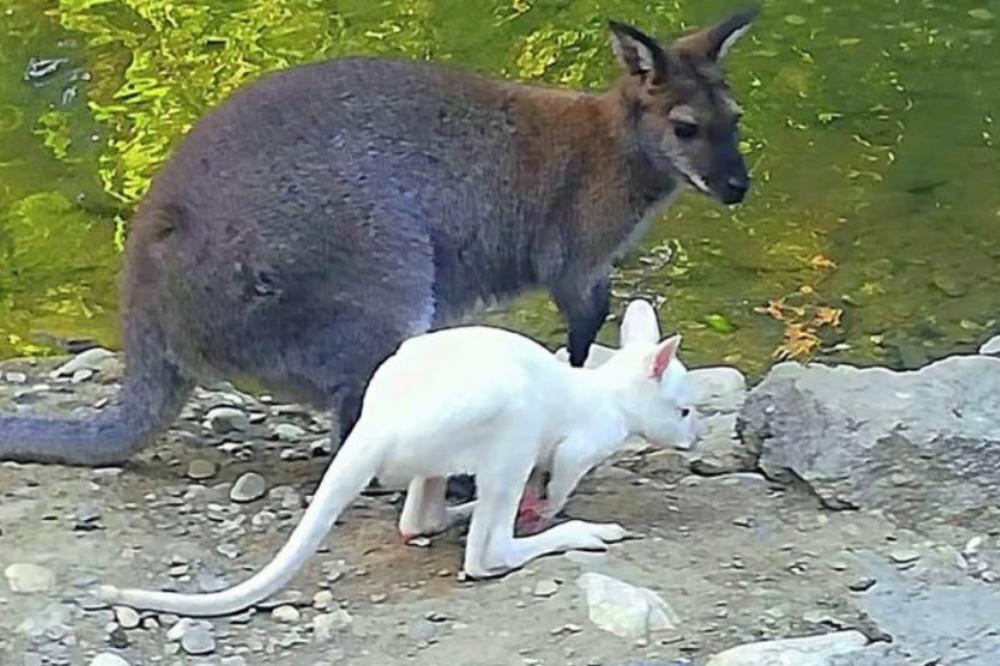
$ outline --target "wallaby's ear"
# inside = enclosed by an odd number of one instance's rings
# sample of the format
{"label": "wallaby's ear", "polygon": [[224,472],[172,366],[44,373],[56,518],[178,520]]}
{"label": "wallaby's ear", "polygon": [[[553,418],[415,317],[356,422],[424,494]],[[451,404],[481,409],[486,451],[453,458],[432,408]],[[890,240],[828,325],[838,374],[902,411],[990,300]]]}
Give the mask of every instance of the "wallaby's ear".
{"label": "wallaby's ear", "polygon": [[623,316],[620,328],[620,347],[625,347],[639,343],[644,344],[655,344],[660,338],[660,332],[658,320],[653,306],[647,301],[643,299],[634,299],[628,305]]}
{"label": "wallaby's ear", "polygon": [[670,363],[675,358],[681,342],[681,336],[677,334],[665,340],[658,345],[656,349],[651,355],[651,376],[658,381],[662,379],[663,374]]}
{"label": "wallaby's ear", "polygon": [[663,49],[655,40],[629,25],[615,21],[609,21],[612,48],[616,56],[626,71],[630,74],[641,78],[651,83],[661,83],[666,79],[667,69],[667,56]]}
{"label": "wallaby's ear", "polygon": [[674,47],[680,50],[696,53],[715,61],[723,59],[730,49],[750,28],[753,20],[759,12],[759,7],[754,6],[734,14],[714,25],[676,40]]}

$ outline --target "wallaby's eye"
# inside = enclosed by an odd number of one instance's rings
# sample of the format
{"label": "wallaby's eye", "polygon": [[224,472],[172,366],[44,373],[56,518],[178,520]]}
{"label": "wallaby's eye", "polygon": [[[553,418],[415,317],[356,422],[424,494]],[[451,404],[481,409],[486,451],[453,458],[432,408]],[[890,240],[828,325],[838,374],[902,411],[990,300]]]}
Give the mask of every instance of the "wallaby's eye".
{"label": "wallaby's eye", "polygon": [[691,411],[690,408],[685,407],[680,409],[681,418],[686,418],[690,415]]}
{"label": "wallaby's eye", "polygon": [[698,127],[696,124],[682,121],[674,121],[674,130],[675,136],[683,140],[690,139],[697,135],[698,131]]}

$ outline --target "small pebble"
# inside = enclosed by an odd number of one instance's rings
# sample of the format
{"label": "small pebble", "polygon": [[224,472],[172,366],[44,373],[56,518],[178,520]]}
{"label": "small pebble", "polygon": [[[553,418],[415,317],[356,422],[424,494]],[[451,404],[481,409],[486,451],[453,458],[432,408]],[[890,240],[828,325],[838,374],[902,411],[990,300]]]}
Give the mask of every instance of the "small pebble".
{"label": "small pebble", "polygon": [[299,621],[301,617],[301,613],[294,606],[288,605],[282,605],[274,609],[271,614],[273,619],[281,623],[291,624]]}
{"label": "small pebble", "polygon": [[898,548],[893,550],[889,553],[889,557],[897,564],[907,564],[915,562],[920,559],[921,553],[911,548]]}
{"label": "small pebble", "polygon": [[850,583],[848,587],[851,591],[858,592],[863,592],[873,587],[876,583],[876,579],[869,577],[864,577]]}
{"label": "small pebble", "polygon": [[267,493],[267,483],[264,477],[254,472],[248,472],[239,477],[230,491],[229,497],[233,501],[239,503],[248,503],[261,499]]}
{"label": "small pebble", "polygon": [[230,407],[217,407],[212,409],[207,413],[205,423],[206,427],[216,433],[220,434],[224,434],[235,431],[244,431],[248,429],[250,424],[248,416],[241,410]]}
{"label": "small pebble", "polygon": [[559,590],[559,584],[554,579],[543,579],[536,583],[532,592],[535,597],[551,597]]}
{"label": "small pebble", "polygon": [[139,613],[130,607],[118,606],[114,610],[116,620],[120,626],[126,629],[133,629],[139,626],[141,620]]}
{"label": "small pebble", "polygon": [[216,647],[216,643],[212,627],[208,622],[196,622],[189,626],[181,638],[181,646],[185,653],[192,655],[203,655],[213,653]]}
{"label": "small pebble", "polygon": [[334,594],[328,590],[322,590],[314,595],[313,600],[313,607],[319,610],[325,610],[331,607],[334,603]]}
{"label": "small pebble", "polygon": [[217,472],[217,467],[214,462],[203,459],[194,459],[189,463],[186,474],[188,478],[195,480],[203,480],[211,478],[215,476]]}

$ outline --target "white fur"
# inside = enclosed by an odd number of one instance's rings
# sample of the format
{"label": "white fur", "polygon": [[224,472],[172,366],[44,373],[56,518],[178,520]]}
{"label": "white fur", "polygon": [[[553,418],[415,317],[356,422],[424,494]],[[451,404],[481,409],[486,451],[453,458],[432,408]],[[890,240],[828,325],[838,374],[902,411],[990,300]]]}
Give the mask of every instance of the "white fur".
{"label": "white fur", "polygon": [[[515,519],[524,487],[533,469],[550,471],[545,519],[556,516],[584,473],[616,451],[632,433],[658,444],[690,448],[696,437],[694,397],[685,368],[676,356],[679,335],[660,342],[656,314],[647,302],[630,303],[622,322],[623,347],[597,369],[572,369],[531,339],[502,329],[474,326],[442,330],[408,339],[375,373],[366,392],[360,420],[326,472],[312,502],[284,547],[257,575],[227,590],[206,594],[181,594],[102,587],[106,602],[192,616],[222,615],[239,611],[275,593],[292,578],[321,543],[336,519],[373,477],[410,483],[399,526],[405,536],[436,533],[472,515],[464,558],[464,571],[473,578],[502,575],[542,555],[574,549],[601,549],[627,535],[622,526],[571,520],[528,537],[514,538]],[[445,478],[463,472],[476,476],[479,500],[454,508],[445,505]],[[656,359],[673,352],[661,378],[652,376]]]}

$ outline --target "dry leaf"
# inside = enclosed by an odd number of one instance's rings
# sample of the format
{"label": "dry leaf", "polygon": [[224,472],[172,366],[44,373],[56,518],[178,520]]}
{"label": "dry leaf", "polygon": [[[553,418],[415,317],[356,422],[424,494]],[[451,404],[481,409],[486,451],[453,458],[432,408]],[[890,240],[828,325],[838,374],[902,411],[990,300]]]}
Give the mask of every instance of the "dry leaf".
{"label": "dry leaf", "polygon": [[811,266],[818,269],[822,268],[827,269],[835,269],[839,266],[837,263],[821,254],[817,254],[809,262]]}

